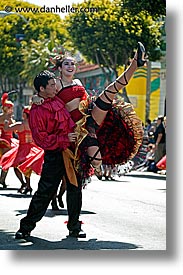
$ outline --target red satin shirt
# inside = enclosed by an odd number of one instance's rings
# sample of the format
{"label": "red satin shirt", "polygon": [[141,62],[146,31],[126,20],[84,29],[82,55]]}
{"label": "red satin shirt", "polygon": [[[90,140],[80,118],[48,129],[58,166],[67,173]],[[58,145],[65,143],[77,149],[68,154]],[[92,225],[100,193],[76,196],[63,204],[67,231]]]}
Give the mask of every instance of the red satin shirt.
{"label": "red satin shirt", "polygon": [[39,105],[33,104],[29,116],[29,125],[32,132],[32,136],[34,141],[37,145],[45,150],[54,150],[59,148],[62,150],[64,150],[70,146],[70,143],[68,137],[68,133],[73,132],[75,125],[68,111],[65,109],[63,101],[57,97],[45,99],[43,104],[38,106]]}

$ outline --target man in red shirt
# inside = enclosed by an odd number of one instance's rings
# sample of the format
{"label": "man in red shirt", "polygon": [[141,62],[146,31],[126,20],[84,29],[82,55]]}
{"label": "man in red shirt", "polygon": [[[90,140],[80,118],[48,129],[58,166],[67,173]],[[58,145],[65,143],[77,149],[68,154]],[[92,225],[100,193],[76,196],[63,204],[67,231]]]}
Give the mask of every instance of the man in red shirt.
{"label": "man in red shirt", "polygon": [[66,176],[67,182],[67,204],[69,220],[67,225],[69,232],[69,236],[76,237],[86,237],[86,234],[81,229],[81,224],[79,220],[80,211],[81,211],[82,198],[81,189],[82,191],[81,180],[77,177],[78,187],[70,183],[67,177],[63,159],[63,155],[62,152],[70,146],[70,144],[76,140],[76,135],[73,131],[75,124],[71,118],[69,112],[65,109],[64,104],[58,97],[55,97],[56,93],[56,85],[55,76],[51,73],[47,71],[43,71],[38,74],[34,80],[34,87],[38,92],[39,96],[44,98],[44,103],[40,106],[33,104],[29,116],[29,125],[32,132],[33,139],[37,145],[44,149],[45,153],[42,171],[37,190],[33,196],[26,216],[20,222],[20,229],[16,232],[15,239],[24,239],[30,235],[31,231],[35,228],[36,224],[44,215],[50,202],[58,187],[63,176]]}

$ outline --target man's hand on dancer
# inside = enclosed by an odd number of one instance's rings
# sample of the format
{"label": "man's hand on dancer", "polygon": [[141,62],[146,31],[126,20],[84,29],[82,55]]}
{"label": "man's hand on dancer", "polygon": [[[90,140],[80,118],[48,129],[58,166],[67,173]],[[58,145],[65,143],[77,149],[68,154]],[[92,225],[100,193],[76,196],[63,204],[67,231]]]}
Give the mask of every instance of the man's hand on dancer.
{"label": "man's hand on dancer", "polygon": [[75,133],[69,133],[68,136],[70,142],[75,142],[77,138],[77,134]]}
{"label": "man's hand on dancer", "polygon": [[41,97],[37,95],[33,95],[32,98],[32,104],[40,105],[44,102],[44,98]]}

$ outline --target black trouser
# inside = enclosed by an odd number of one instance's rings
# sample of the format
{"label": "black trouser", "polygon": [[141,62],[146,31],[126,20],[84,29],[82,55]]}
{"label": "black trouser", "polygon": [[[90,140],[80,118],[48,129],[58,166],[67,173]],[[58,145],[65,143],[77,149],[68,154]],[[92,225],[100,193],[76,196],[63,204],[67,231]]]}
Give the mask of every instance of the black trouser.
{"label": "black trouser", "polygon": [[[61,151],[56,150],[54,151],[46,151],[45,154],[43,167],[40,179],[38,183],[38,188],[32,198],[27,214],[27,216],[20,220],[20,230],[26,232],[31,232],[35,227],[37,222],[43,217],[54,194],[57,190],[63,175],[65,175],[65,169],[64,165],[63,158]],[[81,188],[79,183],[79,187],[75,187],[67,181],[67,203],[69,219],[67,227],[70,231],[76,229],[80,230],[80,226],[79,217],[81,209],[82,199]]]}

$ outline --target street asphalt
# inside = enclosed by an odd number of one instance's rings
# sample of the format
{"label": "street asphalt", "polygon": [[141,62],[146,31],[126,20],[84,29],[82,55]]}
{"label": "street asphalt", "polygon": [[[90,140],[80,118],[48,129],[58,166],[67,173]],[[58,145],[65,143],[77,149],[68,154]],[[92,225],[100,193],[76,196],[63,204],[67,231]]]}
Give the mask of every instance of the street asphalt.
{"label": "street asphalt", "polygon": [[[166,176],[148,172],[139,172],[133,171],[121,177],[116,176],[114,181],[100,181],[93,175],[91,183],[83,191],[83,204],[80,219],[83,223],[82,227],[88,236],[84,239],[79,239],[68,237],[68,231],[66,226],[67,220],[66,195],[63,197],[65,208],[53,211],[50,204],[48,209],[41,221],[37,223],[36,228],[31,232],[31,236],[26,240],[16,240],[14,236],[19,227],[20,219],[25,216],[31,199],[31,195],[24,195],[17,192],[20,184],[14,173],[12,167],[8,173],[6,182],[8,186],[6,189],[0,188],[0,250],[111,250],[166,250]],[[31,185],[33,189],[33,194],[36,190],[39,176],[32,174],[31,179]]]}

